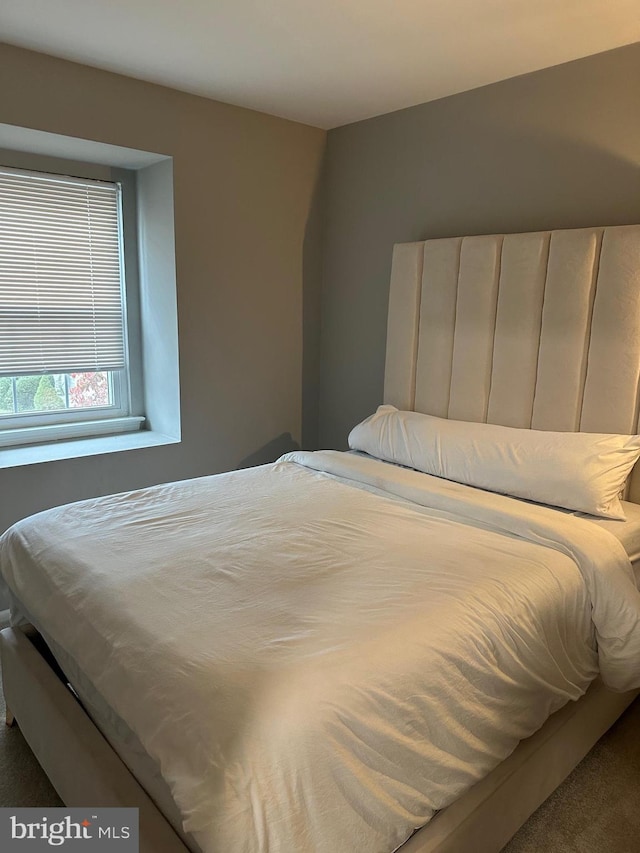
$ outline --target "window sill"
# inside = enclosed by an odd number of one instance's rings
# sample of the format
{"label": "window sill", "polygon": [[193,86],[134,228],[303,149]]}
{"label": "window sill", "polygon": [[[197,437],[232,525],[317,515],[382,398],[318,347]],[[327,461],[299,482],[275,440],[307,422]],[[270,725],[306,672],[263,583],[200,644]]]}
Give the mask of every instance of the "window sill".
{"label": "window sill", "polygon": [[180,439],[160,433],[146,430],[115,435],[69,440],[59,440],[44,444],[38,444],[7,448],[0,448],[0,469],[16,467],[52,461],[64,460],[164,445],[179,443]]}
{"label": "window sill", "polygon": [[143,426],[145,418],[137,416],[124,416],[126,417],[105,418],[96,420],[70,421],[53,424],[23,427],[0,430],[0,448],[15,448],[33,444],[49,444],[53,442],[73,440],[83,438],[95,438],[103,436],[136,432]]}

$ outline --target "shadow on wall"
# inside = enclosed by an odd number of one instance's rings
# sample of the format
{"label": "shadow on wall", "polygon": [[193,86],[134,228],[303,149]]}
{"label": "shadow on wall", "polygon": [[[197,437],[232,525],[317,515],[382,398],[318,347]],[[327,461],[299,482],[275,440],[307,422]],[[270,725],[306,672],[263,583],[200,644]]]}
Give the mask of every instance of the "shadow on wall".
{"label": "shadow on wall", "polygon": [[300,450],[300,445],[295,441],[290,433],[283,433],[272,440],[262,447],[239,462],[237,468],[247,468],[269,463],[275,461],[282,455],[291,451]]}

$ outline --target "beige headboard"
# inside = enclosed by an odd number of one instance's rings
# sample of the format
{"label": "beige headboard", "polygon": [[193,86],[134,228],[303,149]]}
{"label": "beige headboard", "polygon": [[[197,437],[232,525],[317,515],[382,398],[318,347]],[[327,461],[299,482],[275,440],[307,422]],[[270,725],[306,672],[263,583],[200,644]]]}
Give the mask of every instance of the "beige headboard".
{"label": "beige headboard", "polygon": [[[635,433],[638,426],[640,365],[640,225],[428,240],[394,246],[389,306],[384,401],[400,408],[456,419],[546,430]],[[636,465],[630,498],[640,503],[640,475]]]}

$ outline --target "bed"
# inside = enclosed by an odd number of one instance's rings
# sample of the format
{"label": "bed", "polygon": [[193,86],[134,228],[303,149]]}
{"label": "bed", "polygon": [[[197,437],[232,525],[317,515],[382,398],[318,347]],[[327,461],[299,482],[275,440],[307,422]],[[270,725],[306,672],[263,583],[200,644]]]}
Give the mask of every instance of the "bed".
{"label": "bed", "polygon": [[[640,601],[629,557],[637,560],[640,544],[638,487],[632,474],[625,497],[626,521],[599,520],[425,474],[404,458],[389,460],[366,451],[355,435],[353,452],[291,453],[271,466],[90,501],[38,515],[3,538],[3,575],[11,593],[14,627],[2,633],[2,668],[7,705],[67,805],[140,805],[141,850],[364,851],[371,853],[498,850],[637,695]],[[636,433],[640,360],[640,227],[619,227],[437,240],[396,246],[392,266],[383,417],[422,412],[451,423],[495,424],[535,432]],[[599,669],[617,691],[607,690],[597,677]],[[64,759],[71,751],[84,757],[70,766]],[[425,578],[424,552],[434,567]],[[399,670],[405,691],[396,693]]]}

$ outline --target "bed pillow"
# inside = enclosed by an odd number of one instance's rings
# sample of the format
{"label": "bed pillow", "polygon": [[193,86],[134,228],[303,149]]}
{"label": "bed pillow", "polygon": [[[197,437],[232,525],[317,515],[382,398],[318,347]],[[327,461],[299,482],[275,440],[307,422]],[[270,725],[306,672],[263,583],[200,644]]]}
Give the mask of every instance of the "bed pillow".
{"label": "bed pillow", "polygon": [[384,460],[407,466],[432,475],[496,492],[613,519],[625,519],[620,499],[620,493],[633,466],[640,455],[640,436],[542,431],[450,420],[413,412],[398,411],[394,406],[380,406],[376,413],[355,427],[349,435],[349,446]]}

